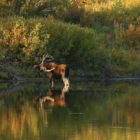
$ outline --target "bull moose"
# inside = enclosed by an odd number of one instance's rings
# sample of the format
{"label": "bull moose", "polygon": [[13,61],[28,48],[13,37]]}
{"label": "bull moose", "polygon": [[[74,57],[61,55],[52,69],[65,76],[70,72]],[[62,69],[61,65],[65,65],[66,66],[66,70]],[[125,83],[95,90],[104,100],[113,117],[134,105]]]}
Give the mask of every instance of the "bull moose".
{"label": "bull moose", "polygon": [[51,87],[52,89],[54,86],[54,81],[57,79],[62,80],[63,83],[65,87],[69,87],[69,68],[67,64],[58,64],[54,62],[54,57],[51,57],[53,56],[46,54],[48,55],[43,55],[43,57],[41,63],[37,65],[34,65],[34,68],[36,68],[40,70],[41,71],[45,71],[43,72],[47,73],[47,75],[50,81]]}

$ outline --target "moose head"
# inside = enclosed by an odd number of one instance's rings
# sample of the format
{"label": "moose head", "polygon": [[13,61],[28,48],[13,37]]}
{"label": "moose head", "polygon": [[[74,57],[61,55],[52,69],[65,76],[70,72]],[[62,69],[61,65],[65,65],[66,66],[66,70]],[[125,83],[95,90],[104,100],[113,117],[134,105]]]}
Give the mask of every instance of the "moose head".
{"label": "moose head", "polygon": [[50,69],[47,69],[47,65],[52,62],[54,61],[54,57],[50,55],[46,54],[48,55],[43,55],[43,57],[40,64],[39,63],[39,67],[40,71],[48,72],[52,72],[50,71],[54,70],[54,68]]}

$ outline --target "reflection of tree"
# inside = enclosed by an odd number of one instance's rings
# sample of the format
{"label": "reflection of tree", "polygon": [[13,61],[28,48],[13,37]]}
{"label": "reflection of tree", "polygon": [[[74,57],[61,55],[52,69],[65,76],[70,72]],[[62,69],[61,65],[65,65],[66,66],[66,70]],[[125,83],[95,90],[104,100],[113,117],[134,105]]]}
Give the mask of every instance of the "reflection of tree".
{"label": "reflection of tree", "polygon": [[92,124],[88,124],[84,126],[79,129],[75,130],[72,135],[73,136],[73,140],[87,140],[85,139],[92,140],[120,140],[118,139],[123,140],[139,140],[140,138],[140,134],[138,133],[136,133],[132,131],[128,128],[119,128],[115,127],[112,130],[110,126],[99,126],[95,124],[96,125]]}
{"label": "reflection of tree", "polygon": [[[140,140],[140,133],[138,133],[140,124],[140,119],[139,106],[140,98],[139,94],[140,88],[139,84],[134,84],[124,83],[126,84],[119,83],[113,84],[110,86],[105,85],[95,86],[96,83],[94,83],[94,87],[91,91],[91,86],[89,91],[82,91],[71,89],[70,94],[66,94],[67,90],[66,89],[49,91],[46,93],[46,88],[42,93],[43,85],[39,86],[27,88],[21,88],[16,91],[10,90],[6,100],[5,100],[0,97],[0,139],[12,139],[16,140],[31,139],[37,139],[37,140],[45,138],[48,139],[63,139],[67,137],[67,139],[79,140],[86,139],[91,140],[95,139],[102,140],[115,139]],[[38,98],[41,104],[37,105],[32,103],[32,97],[36,99],[40,92],[41,94],[45,93],[47,94]],[[77,111],[84,112],[84,114],[69,114],[70,109],[72,111]],[[5,98],[4,95],[3,93],[3,98]],[[23,99],[21,102],[21,98]]]}
{"label": "reflection of tree", "polygon": [[36,110],[29,104],[27,103],[23,105],[20,112],[18,112],[13,108],[9,108],[11,107],[4,109],[6,110],[1,111],[0,116],[0,135],[10,139],[21,139],[21,138],[25,139],[26,137],[27,132],[29,133],[27,134],[32,134],[33,137],[39,135],[37,127],[38,123],[38,118]]}
{"label": "reflection of tree", "polygon": [[[47,96],[42,96],[44,97],[39,98],[40,103],[42,103],[42,105],[37,108],[37,106],[31,102],[30,101],[29,99],[27,102],[26,94],[22,101],[21,100],[20,96],[19,96],[22,92],[22,89],[21,91],[17,90],[19,94],[12,95],[15,93],[9,93],[7,97],[5,97],[3,93],[3,100],[4,101],[0,100],[0,105],[5,105],[2,107],[0,106],[0,138],[11,139],[16,139],[18,140],[23,139],[27,139],[27,137],[30,137],[30,139],[40,138],[42,134],[43,135],[48,135],[50,134],[46,134],[46,129],[48,130],[46,126],[48,126],[48,119],[48,115],[52,117],[54,116],[45,106],[44,106],[47,102],[49,106],[65,106],[65,94],[68,90],[65,88],[61,89],[63,90],[52,90],[54,91],[49,90],[47,93]],[[57,127],[57,125],[53,125],[50,127]],[[52,124],[55,120],[55,117],[54,117]],[[61,133],[63,133],[63,129],[62,128]],[[55,131],[51,132],[55,134]],[[26,89],[24,89],[25,91],[26,93]],[[24,95],[22,94],[22,98]],[[12,89],[11,92],[13,92]],[[53,120],[49,120],[50,121],[52,121]],[[45,131],[42,130],[45,129]],[[30,90],[27,92],[28,93]],[[19,100],[19,105],[18,103]],[[9,100],[8,98],[9,96]]]}
{"label": "reflection of tree", "polygon": [[127,96],[123,95],[121,97],[117,97],[114,99],[113,100],[113,104],[111,106],[112,111],[113,109],[112,116],[112,124],[115,125],[120,125],[120,122],[124,122],[124,125],[126,125],[130,127],[134,127],[135,125],[135,127],[140,126],[140,118],[139,105],[140,99],[139,92],[139,88],[134,90],[133,91],[130,87],[128,91],[130,93]]}

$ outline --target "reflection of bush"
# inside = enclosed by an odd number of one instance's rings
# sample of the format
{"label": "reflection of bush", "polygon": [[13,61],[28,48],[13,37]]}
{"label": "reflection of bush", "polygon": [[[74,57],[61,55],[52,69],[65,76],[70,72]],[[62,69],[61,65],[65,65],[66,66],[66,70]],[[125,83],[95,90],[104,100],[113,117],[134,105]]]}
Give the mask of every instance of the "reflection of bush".
{"label": "reflection of bush", "polygon": [[120,122],[124,122],[124,125],[127,126],[131,127],[140,125],[140,121],[139,104],[140,101],[139,92],[140,89],[139,84],[126,83],[122,82],[118,82],[110,85],[98,85],[95,82],[94,85],[96,84],[96,86],[91,87],[90,90],[87,90],[83,91],[84,89],[83,90],[79,90],[71,91],[71,93],[66,96],[66,102],[69,109],[71,113],[84,113],[84,117],[87,117],[87,120],[94,120],[100,123],[108,124],[119,125]]}
{"label": "reflection of bush", "polygon": [[23,106],[20,113],[14,111],[14,109],[10,108],[8,108],[0,113],[1,115],[0,119],[1,123],[0,128],[0,135],[3,135],[4,133],[8,136],[5,138],[16,139],[26,139],[27,135],[24,135],[28,133],[29,134],[33,134],[29,136],[31,137],[38,136],[37,124],[38,120],[36,112],[30,105],[27,104]]}
{"label": "reflection of bush", "polygon": [[[65,103],[66,101],[66,106],[64,107],[53,106],[53,107],[38,108],[34,101],[41,95],[47,95],[47,91],[46,84],[36,85],[23,85],[14,89],[7,90],[6,92],[1,93],[0,102],[0,123],[1,121],[0,130],[0,134],[1,138],[9,139],[9,137],[15,139],[26,139],[27,136],[33,139],[37,136],[49,137],[50,139],[55,136],[62,139],[64,132],[68,135],[73,134],[80,138],[79,133],[86,134],[83,132],[83,128],[92,129],[97,129],[97,136],[100,130],[100,134],[106,135],[101,128],[99,129],[95,126],[90,127],[85,125],[94,123],[98,125],[103,126],[109,127],[108,133],[109,134],[110,127],[120,126],[136,128],[140,124],[139,101],[140,103],[139,90],[139,84],[136,84],[120,82],[109,85],[105,83],[95,83],[84,84],[84,89],[82,85],[82,90],[75,89],[75,87],[70,90],[70,93],[66,94]],[[118,132],[113,129],[116,133]]]}

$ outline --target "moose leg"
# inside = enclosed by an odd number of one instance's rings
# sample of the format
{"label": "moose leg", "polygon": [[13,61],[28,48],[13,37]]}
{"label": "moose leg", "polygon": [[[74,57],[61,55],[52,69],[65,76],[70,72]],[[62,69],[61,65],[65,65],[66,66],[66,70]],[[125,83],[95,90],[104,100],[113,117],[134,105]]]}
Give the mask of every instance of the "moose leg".
{"label": "moose leg", "polygon": [[69,79],[64,77],[62,77],[62,81],[63,81],[65,87],[69,87]]}
{"label": "moose leg", "polygon": [[65,78],[65,72],[63,72],[61,73],[62,77],[62,80],[65,87],[69,87],[69,80],[66,76]]}
{"label": "moose leg", "polygon": [[65,84],[68,88],[69,86],[69,79],[67,78],[65,78]]}
{"label": "moose leg", "polygon": [[53,90],[54,85],[54,81],[52,77],[50,80],[50,86]]}

